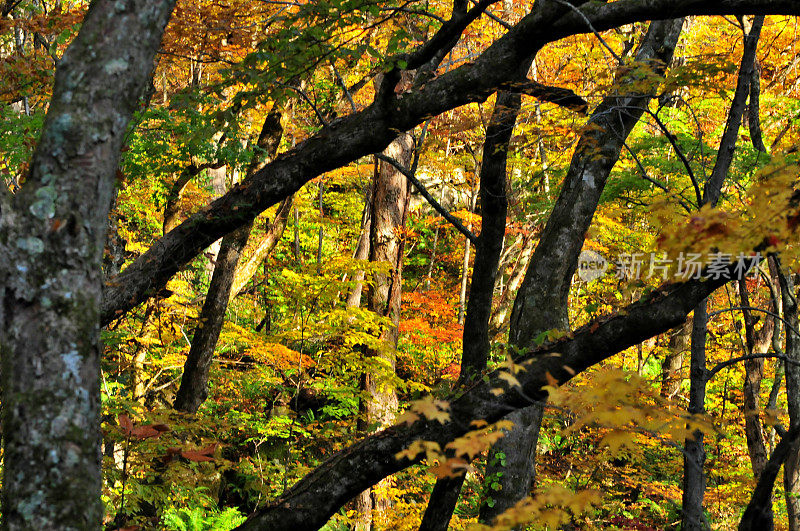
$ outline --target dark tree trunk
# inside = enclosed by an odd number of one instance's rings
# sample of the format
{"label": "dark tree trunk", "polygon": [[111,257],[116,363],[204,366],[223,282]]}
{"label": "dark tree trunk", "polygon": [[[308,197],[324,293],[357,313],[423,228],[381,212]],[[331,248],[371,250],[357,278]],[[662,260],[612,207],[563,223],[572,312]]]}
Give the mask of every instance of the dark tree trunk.
{"label": "dark tree trunk", "polygon": [[[705,184],[701,203],[716,206],[731,165],[749,89],[756,50],[764,17],[759,16],[754,19],[750,32],[744,38],[744,49],[733,99],[729,111],[714,167],[708,180]],[[705,487],[705,477],[704,473],[705,455],[702,432],[697,431],[694,438],[689,438],[685,440],[682,528],[688,530],[706,530],[709,526],[703,512],[703,503]],[[700,414],[705,411],[706,375],[706,361],[705,344],[707,324],[707,301],[703,301],[695,310],[692,337],[690,372],[690,393],[689,414]]]}
{"label": "dark tree trunk", "polygon": [[[684,455],[684,471],[682,509],[682,529],[704,531],[710,528],[703,511],[703,503],[705,488],[705,476],[703,468],[705,463],[705,452],[702,432],[696,431],[693,438],[687,438],[685,442]],[[705,345],[707,333],[707,301],[703,300],[695,307],[692,323],[689,403],[688,413],[701,415],[705,412],[706,376],[706,356]]]}
{"label": "dark tree trunk", "polygon": [[[487,129],[483,150],[480,174],[479,191],[482,221],[482,228],[477,245],[463,331],[463,349],[459,385],[467,385],[486,368],[490,347],[488,328],[492,305],[492,299],[499,260],[505,233],[507,209],[506,182],[507,156],[511,137],[521,105],[521,97],[517,94],[502,92],[497,97],[494,110]],[[420,527],[421,531],[447,531],[465,476],[438,480],[432,493]]]}
{"label": "dark tree trunk", "polygon": [[[625,93],[625,74],[621,71],[617,79],[620,93],[604,99],[589,119],[589,125],[577,144],[562,190],[531,259],[525,278],[517,296],[511,316],[509,342],[517,349],[532,348],[537,335],[551,329],[568,329],[567,305],[569,291],[586,231],[590,224],[606,181],[619,156],[625,140],[637,123],[657,89],[653,86],[648,93]],[[487,493],[492,502],[482,505],[480,519],[487,523],[531,493],[535,470],[534,456],[543,413],[541,404],[533,404],[528,409],[513,413],[507,418],[514,423],[516,434],[507,434],[491,451],[485,475],[497,479],[501,489]],[[682,19],[652,23],[636,54],[636,61],[653,63],[655,71],[662,75],[671,60],[682,26]],[[502,461],[494,457],[499,453],[505,457]]]}
{"label": "dark tree trunk", "polygon": [[[794,331],[800,330],[800,320],[798,316],[797,295],[795,283],[790,270],[782,270],[780,262],[776,260],[776,268],[778,272],[785,323],[786,337],[785,354],[787,358],[796,362],[800,362],[800,339]],[[788,517],[788,522],[790,531],[800,530],[800,467],[800,444],[796,440],[791,443],[788,456],[784,464],[784,486]],[[790,431],[800,429],[800,368],[796,364],[785,363],[785,377]]]}
{"label": "dark tree trunk", "polygon": [[766,153],[767,149],[763,141],[763,137],[760,122],[760,80],[761,70],[760,65],[756,59],[751,77],[748,110],[748,124],[752,145],[757,150]]}
{"label": "dark tree trunk", "polygon": [[[199,325],[195,328],[180,385],[173,407],[177,410],[194,414],[207,397],[209,372],[214,352],[223,324],[240,255],[247,243],[253,223],[241,227],[223,238],[217,255],[212,277],[203,307],[198,319]],[[280,113],[272,111],[265,120],[257,144],[257,149],[270,158],[274,157],[282,134],[282,128],[280,122]],[[255,153],[248,169],[248,178],[259,168],[262,158],[259,153]],[[279,214],[275,214],[277,222]]]}
{"label": "dark tree trunk", "polygon": [[100,529],[102,520],[100,452],[100,310],[103,291],[102,257],[119,156],[126,129],[152,74],[154,57],[174,2],[143,0],[93,1],[84,19],[80,32],[61,59],[42,135],[31,163],[31,172],[21,190],[12,198],[0,198],[0,357],[2,361],[2,426],[4,455],[2,501],[4,529]]}

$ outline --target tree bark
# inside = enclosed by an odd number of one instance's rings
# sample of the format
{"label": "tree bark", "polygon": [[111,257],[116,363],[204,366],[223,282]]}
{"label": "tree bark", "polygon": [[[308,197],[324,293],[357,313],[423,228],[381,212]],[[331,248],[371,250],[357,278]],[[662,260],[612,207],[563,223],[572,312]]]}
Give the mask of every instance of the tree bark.
{"label": "tree bark", "polygon": [[[621,70],[617,76],[618,93],[605,98],[590,117],[588,126],[578,142],[561,192],[532,257],[523,283],[516,298],[511,317],[509,343],[516,349],[532,348],[538,335],[550,329],[569,329],[567,307],[569,290],[586,232],[590,224],[606,181],[619,156],[625,140],[637,123],[657,89],[654,85],[645,93],[626,93],[625,73]],[[512,413],[508,418],[516,427],[492,448],[485,476],[499,479],[500,490],[488,493],[492,501],[482,506],[480,519],[488,523],[529,494],[534,481],[535,465],[531,459],[534,455],[543,412],[541,404],[532,404],[529,409]],[[652,23],[636,54],[636,61],[653,63],[653,70],[661,76],[671,60],[682,26],[682,19]],[[503,460],[495,458],[499,454],[504,456]]]}
{"label": "tree bark", "polygon": [[[797,294],[791,271],[782,269],[780,263],[776,258],[776,268],[778,272],[785,323],[786,337],[785,355],[789,359],[800,363],[800,337],[792,330],[799,330],[800,321],[798,317]],[[800,468],[800,444],[796,440],[791,443],[788,456],[784,464],[784,486],[788,517],[789,531],[795,531],[800,530]],[[800,368],[796,364],[786,363],[784,367],[789,419],[789,432],[800,429]]]}
{"label": "tree bark", "polygon": [[[381,317],[387,317],[391,323],[381,331],[380,339],[386,347],[380,350],[367,352],[368,356],[379,358],[387,371],[394,373],[400,314],[404,240],[401,233],[405,226],[410,190],[410,186],[405,176],[389,163],[379,161],[373,185],[370,239],[370,262],[387,262],[391,268],[389,274],[377,273],[368,288],[368,308]],[[370,430],[391,425],[395,417],[398,403],[395,389],[386,382],[386,376],[366,371],[362,378],[362,388],[368,397],[361,404],[362,424],[360,428]],[[362,494],[357,503],[359,514],[359,528],[367,531],[371,528],[373,516],[379,516],[389,508],[388,498],[380,494],[380,488],[372,490],[370,497]],[[385,155],[397,161],[404,167],[410,167],[414,145],[413,140],[409,134],[402,134],[384,151]]]}
{"label": "tree bark", "polygon": [[[241,253],[247,244],[252,226],[252,222],[239,228],[223,238],[217,255],[209,288],[192,339],[189,353],[185,363],[180,385],[173,406],[176,410],[194,414],[207,397],[208,387],[208,377],[213,355],[223,324],[235,279],[237,267]],[[274,157],[283,132],[280,121],[280,113],[274,110],[267,115],[258,139],[256,149],[248,169],[248,177],[256,172],[262,161],[261,152],[269,158]],[[276,222],[280,213],[276,213]]]}
{"label": "tree bark", "polygon": [[681,375],[684,356],[689,348],[692,325],[692,319],[687,319],[686,323],[670,332],[668,351],[662,365],[662,375],[661,396],[672,400],[680,390],[683,379]]}
{"label": "tree bark", "polygon": [[[502,92],[497,95],[494,111],[488,125],[482,153],[479,188],[482,222],[482,228],[478,240],[463,331],[463,349],[459,385],[466,386],[486,368],[490,347],[488,328],[491,311],[494,286],[505,233],[507,211],[506,178],[509,143],[521,105],[521,97],[517,94]],[[439,479],[436,483],[421,523],[420,531],[446,531],[466,476],[460,475],[454,478]]]}
{"label": "tree bark", "polygon": [[103,289],[102,258],[113,188],[125,131],[147,85],[163,31],[173,7],[172,1],[138,0],[94,0],[86,14],[80,32],[61,59],[43,131],[25,184],[15,196],[0,200],[0,328],[0,357],[2,361],[2,421],[4,460],[2,502],[4,529],[100,529],[102,520],[100,453],[100,310]]}

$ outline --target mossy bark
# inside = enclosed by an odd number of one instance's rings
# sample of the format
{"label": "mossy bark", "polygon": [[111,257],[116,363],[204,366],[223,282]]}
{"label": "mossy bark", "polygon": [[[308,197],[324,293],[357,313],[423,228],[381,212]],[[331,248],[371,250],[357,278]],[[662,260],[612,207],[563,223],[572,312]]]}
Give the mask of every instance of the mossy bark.
{"label": "mossy bark", "polygon": [[152,73],[154,57],[174,4],[169,0],[95,0],[91,5],[79,33],[58,64],[54,89],[42,135],[31,164],[31,173],[20,191],[0,211],[0,347],[2,351],[2,380],[4,471],[2,498],[4,529],[100,529],[102,519],[100,453],[100,310],[103,288],[101,262],[118,160],[124,134]]}

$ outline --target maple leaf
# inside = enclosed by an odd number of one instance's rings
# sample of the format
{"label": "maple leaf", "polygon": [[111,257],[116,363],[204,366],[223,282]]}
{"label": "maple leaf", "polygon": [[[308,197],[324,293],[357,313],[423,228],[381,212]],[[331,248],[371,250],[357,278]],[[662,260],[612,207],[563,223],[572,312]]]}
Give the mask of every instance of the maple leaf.
{"label": "maple leaf", "polygon": [[449,408],[449,404],[444,401],[435,399],[429,395],[424,398],[411,403],[410,409],[430,420],[436,420],[443,424],[450,420],[450,415],[447,411]]}
{"label": "maple leaf", "polygon": [[458,458],[450,459],[440,462],[438,465],[430,467],[428,470],[439,478],[455,478],[463,475],[465,471],[471,468],[465,460]]}
{"label": "maple leaf", "polygon": [[132,429],[130,435],[138,439],[142,440],[150,438],[156,438],[161,435],[162,431],[157,429],[150,425],[143,426],[138,426]]}
{"label": "maple leaf", "polygon": [[415,460],[420,453],[425,453],[427,459],[432,460],[440,459],[442,456],[441,448],[439,444],[433,441],[415,440],[407,449],[397,453],[395,456],[398,460],[405,458],[411,460]]}
{"label": "maple leaf", "polygon": [[420,419],[419,415],[409,410],[407,410],[398,417],[396,422],[399,424],[411,425]]}

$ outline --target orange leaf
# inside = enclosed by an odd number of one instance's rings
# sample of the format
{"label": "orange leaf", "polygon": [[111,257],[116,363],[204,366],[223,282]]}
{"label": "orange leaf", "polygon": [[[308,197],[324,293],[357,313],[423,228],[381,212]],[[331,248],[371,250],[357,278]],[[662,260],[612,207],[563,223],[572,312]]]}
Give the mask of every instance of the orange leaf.
{"label": "orange leaf", "polygon": [[213,461],[213,458],[211,457],[216,449],[218,443],[214,443],[200,450],[186,450],[181,452],[181,456],[192,461],[198,462],[209,461]]}
{"label": "orange leaf", "polygon": [[130,418],[127,414],[120,414],[118,417],[118,423],[123,433],[127,436],[131,436],[134,428]]}

